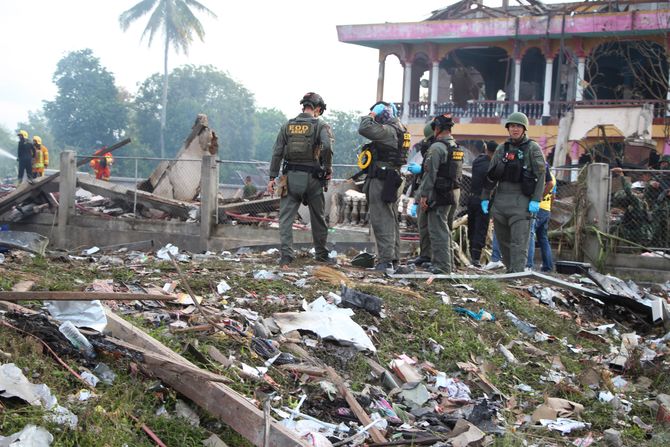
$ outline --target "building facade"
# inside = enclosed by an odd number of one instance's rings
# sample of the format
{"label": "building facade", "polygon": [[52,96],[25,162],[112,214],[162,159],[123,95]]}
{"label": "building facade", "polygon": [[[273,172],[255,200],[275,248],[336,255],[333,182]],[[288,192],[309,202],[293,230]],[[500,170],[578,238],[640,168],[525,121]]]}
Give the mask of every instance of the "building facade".
{"label": "building facade", "polygon": [[[456,132],[460,139],[504,139],[507,135],[503,126],[505,117],[514,111],[523,111],[532,122],[528,133],[549,152],[557,140],[559,118],[578,107],[630,107],[644,105],[653,109],[652,137],[658,154],[670,153],[670,69],[669,65],[670,27],[670,2],[614,1],[595,1],[546,5],[537,0],[527,0],[520,6],[485,7],[479,0],[464,0],[434,13],[423,22],[344,25],[337,27],[339,41],[379,49],[378,100],[402,98],[398,103],[402,119],[416,136],[420,135],[424,121],[435,114],[451,112],[459,123]],[[395,56],[404,69],[402,92],[384,92],[385,65],[393,60]],[[574,163],[580,155],[578,151],[570,155]]]}

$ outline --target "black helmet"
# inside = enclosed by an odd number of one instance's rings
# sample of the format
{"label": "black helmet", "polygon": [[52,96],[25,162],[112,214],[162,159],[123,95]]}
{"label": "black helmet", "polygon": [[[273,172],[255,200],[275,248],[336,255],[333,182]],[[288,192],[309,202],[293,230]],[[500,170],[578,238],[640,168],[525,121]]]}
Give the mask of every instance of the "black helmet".
{"label": "black helmet", "polygon": [[325,112],[326,108],[326,105],[323,99],[319,94],[312,92],[307,92],[303,97],[300,102],[301,105],[309,104],[314,108],[321,107],[321,113]]}
{"label": "black helmet", "polygon": [[374,267],[376,256],[372,254],[365,252],[361,252],[354,257],[351,261],[351,265],[353,266],[366,268],[370,268]]}
{"label": "black helmet", "polygon": [[446,113],[448,114],[439,115],[434,118],[431,123],[431,127],[435,130],[436,128],[445,129],[450,129],[453,127],[454,123],[451,113]]}

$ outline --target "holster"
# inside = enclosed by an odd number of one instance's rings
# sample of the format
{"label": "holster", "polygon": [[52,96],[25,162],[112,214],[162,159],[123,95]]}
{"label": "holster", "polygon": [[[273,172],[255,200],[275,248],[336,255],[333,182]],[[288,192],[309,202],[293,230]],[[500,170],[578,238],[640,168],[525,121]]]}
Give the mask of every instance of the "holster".
{"label": "holster", "polygon": [[285,197],[288,193],[288,175],[285,174],[279,177],[279,179],[277,189],[277,195],[280,197]]}
{"label": "holster", "polygon": [[[393,203],[397,201],[398,197],[398,189],[402,182],[402,179],[397,171],[393,169],[386,169],[385,176],[383,179],[384,183],[382,189],[381,198],[384,203]],[[378,178],[382,178],[378,176]]]}
{"label": "holster", "polygon": [[528,197],[532,197],[535,191],[536,186],[537,182],[537,178],[531,171],[527,170],[523,170],[521,181],[521,190],[524,195]]}

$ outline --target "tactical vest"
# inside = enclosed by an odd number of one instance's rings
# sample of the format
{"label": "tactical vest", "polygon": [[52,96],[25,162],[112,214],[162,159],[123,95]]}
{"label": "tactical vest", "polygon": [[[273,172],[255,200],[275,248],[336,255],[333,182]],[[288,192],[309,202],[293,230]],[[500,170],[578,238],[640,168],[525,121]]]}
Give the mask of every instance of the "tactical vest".
{"label": "tactical vest", "polygon": [[444,144],[447,150],[448,155],[446,161],[440,164],[437,171],[434,189],[435,193],[435,201],[437,205],[456,205],[453,193],[454,190],[460,188],[464,153],[462,147],[452,141],[437,140],[437,142]]}
{"label": "tactical vest", "polygon": [[400,123],[391,123],[390,126],[396,131],[398,144],[395,147],[377,142],[372,143],[373,162],[385,162],[397,167],[401,166],[407,162],[408,152],[410,148],[410,142],[411,134]]}
{"label": "tactical vest", "polygon": [[295,118],[288,121],[286,132],[288,136],[288,140],[285,160],[289,162],[312,162],[318,160],[317,149],[319,144],[318,125],[318,118]]}
{"label": "tactical vest", "polygon": [[518,147],[511,148],[509,142],[504,142],[504,150],[502,159],[490,167],[488,174],[489,179],[495,182],[500,181],[515,183],[521,183],[523,180],[524,172],[530,171],[528,164],[530,161],[526,159],[530,156],[526,148],[532,140],[529,139]]}

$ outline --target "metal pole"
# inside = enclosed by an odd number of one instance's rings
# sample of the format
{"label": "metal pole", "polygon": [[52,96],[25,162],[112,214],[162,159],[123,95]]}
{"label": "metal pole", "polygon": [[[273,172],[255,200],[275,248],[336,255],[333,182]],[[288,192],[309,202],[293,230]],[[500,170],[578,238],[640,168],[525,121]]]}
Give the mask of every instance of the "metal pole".
{"label": "metal pole", "polygon": [[138,172],[138,160],[139,159],[135,158],[135,183],[134,196],[133,211],[134,217],[137,217],[136,213],[137,201],[137,192]]}

